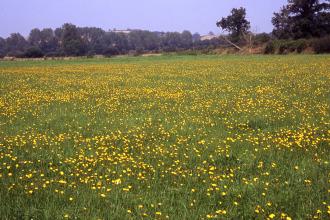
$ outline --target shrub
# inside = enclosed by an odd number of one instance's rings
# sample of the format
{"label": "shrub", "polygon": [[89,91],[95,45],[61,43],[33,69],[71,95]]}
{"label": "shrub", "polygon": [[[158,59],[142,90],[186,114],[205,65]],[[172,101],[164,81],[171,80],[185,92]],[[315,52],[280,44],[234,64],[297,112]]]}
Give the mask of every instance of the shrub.
{"label": "shrub", "polygon": [[44,55],[40,48],[38,47],[31,47],[29,48],[25,51],[23,56],[29,58],[39,58],[44,56]]}
{"label": "shrub", "polygon": [[272,54],[277,52],[279,54],[284,54],[296,52],[299,53],[303,52],[308,46],[308,41],[304,39],[299,39],[301,40],[277,40],[269,42],[267,44],[264,50],[264,53],[267,54]]}
{"label": "shrub", "polygon": [[276,49],[274,43],[272,42],[268,42],[265,47],[264,50],[264,54],[274,54]]}
{"label": "shrub", "polygon": [[280,44],[278,51],[279,54],[286,54],[287,53],[288,45],[286,44],[282,44],[284,43]]}
{"label": "shrub", "polygon": [[254,45],[264,44],[270,41],[271,40],[271,36],[269,34],[265,33],[260,33],[261,34],[257,34],[255,37],[254,41]]}
{"label": "shrub", "polygon": [[20,51],[12,51],[8,52],[7,56],[12,57],[20,58],[24,57],[24,52]]}
{"label": "shrub", "polygon": [[86,55],[87,58],[92,58],[96,55],[94,51],[89,51]]}
{"label": "shrub", "polygon": [[330,36],[326,36],[328,37],[324,37],[319,39],[314,39],[312,43],[312,46],[315,52],[319,54],[322,53],[330,53]]}
{"label": "shrub", "polygon": [[296,43],[296,47],[295,45],[297,53],[300,53],[304,51],[308,46],[308,42],[306,40],[302,39],[301,40],[297,40]]}
{"label": "shrub", "polygon": [[108,48],[103,51],[103,55],[107,57],[111,57],[117,55],[119,55],[119,50],[115,47],[110,47]]}
{"label": "shrub", "polygon": [[186,50],[184,51],[179,51],[175,53],[178,55],[188,55],[195,56],[201,54],[201,51],[195,50]]}
{"label": "shrub", "polygon": [[64,52],[60,51],[53,51],[55,52],[50,52],[45,54],[45,57],[64,57],[65,56]]}

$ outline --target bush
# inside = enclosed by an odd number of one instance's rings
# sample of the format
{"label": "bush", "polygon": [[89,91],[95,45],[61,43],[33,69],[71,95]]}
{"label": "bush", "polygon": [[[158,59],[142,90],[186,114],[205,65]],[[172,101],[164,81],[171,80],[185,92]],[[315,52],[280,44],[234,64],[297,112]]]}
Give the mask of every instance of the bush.
{"label": "bush", "polygon": [[12,57],[19,58],[23,58],[24,56],[24,52],[20,51],[11,51],[9,52],[8,52],[7,56]]}
{"label": "bush", "polygon": [[290,52],[295,52],[300,53],[305,49],[306,49],[308,45],[307,40],[303,39],[298,39],[300,40],[289,41],[285,42],[287,50]]}
{"label": "bush", "polygon": [[296,52],[299,53],[303,52],[308,46],[309,45],[308,41],[304,39],[299,39],[301,40],[277,40],[269,42],[267,44],[264,50],[264,53],[267,54],[273,54],[277,52],[279,54],[284,54]]}
{"label": "bush", "polygon": [[281,54],[287,54],[288,45],[286,44],[280,44],[279,46],[278,53]]}
{"label": "bush", "polygon": [[86,55],[87,58],[92,58],[96,55],[94,51],[89,51]]}
{"label": "bush", "polygon": [[324,37],[319,39],[314,39],[312,43],[312,46],[315,52],[319,54],[322,53],[330,53],[330,36],[326,36],[328,37]]}
{"label": "bush", "polygon": [[44,56],[44,55],[40,48],[36,47],[31,47],[27,49],[24,53],[24,57],[31,58],[39,58]]}
{"label": "bush", "polygon": [[120,53],[119,50],[115,47],[110,47],[108,48],[103,51],[103,55],[106,57],[111,57],[117,55],[121,54]]}
{"label": "bush", "polygon": [[195,56],[201,54],[201,51],[195,50],[186,50],[184,51],[179,51],[175,53],[178,55],[188,55]]}
{"label": "bush", "polygon": [[271,40],[271,36],[269,34],[265,33],[260,33],[261,34],[257,34],[255,37],[254,41],[254,45],[264,44],[270,41]]}
{"label": "bush", "polygon": [[264,54],[274,54],[276,49],[274,43],[272,42],[268,42],[265,47],[264,50]]}
{"label": "bush", "polygon": [[56,51],[54,52],[50,52],[45,54],[45,57],[64,57],[65,56],[64,52],[60,51]]}
{"label": "bush", "polygon": [[297,40],[296,42],[296,46],[294,47],[296,47],[296,51],[299,53],[303,52],[308,46],[308,42],[306,40],[302,39],[301,40]]}

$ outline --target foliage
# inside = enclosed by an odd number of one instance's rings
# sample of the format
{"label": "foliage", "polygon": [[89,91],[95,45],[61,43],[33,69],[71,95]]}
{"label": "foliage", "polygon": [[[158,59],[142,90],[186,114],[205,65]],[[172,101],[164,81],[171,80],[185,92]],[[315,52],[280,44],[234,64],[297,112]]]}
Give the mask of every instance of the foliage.
{"label": "foliage", "polygon": [[24,53],[24,57],[31,58],[36,58],[43,57],[44,55],[41,49],[37,47],[31,47],[27,49]]}
{"label": "foliage", "polygon": [[0,37],[0,58],[4,57],[6,53],[6,43],[5,39],[4,39]]}
{"label": "foliage", "polygon": [[21,34],[17,33],[13,33],[6,39],[5,50],[7,53],[16,54],[23,54],[24,50],[26,49],[28,45],[25,39]]}
{"label": "foliage", "polygon": [[291,38],[296,39],[303,38],[320,37],[325,35],[330,34],[330,5],[329,0],[319,1],[321,0],[288,0],[288,5],[282,7],[279,13],[274,13],[274,17],[272,18],[272,22],[274,26],[273,34],[278,38],[283,39],[287,39]]}
{"label": "foliage", "polygon": [[314,39],[312,44],[313,46],[314,51],[317,53],[330,53],[330,36],[327,36],[322,38],[316,39]]}
{"label": "foliage", "polygon": [[276,50],[276,48],[273,41],[271,41],[267,43],[264,50],[264,54],[274,54]]}
{"label": "foliage", "polygon": [[101,55],[110,56],[122,54],[129,54],[156,53],[164,51],[171,52],[207,47],[211,45],[216,46],[220,44],[219,41],[213,40],[204,42],[200,40],[200,36],[197,32],[193,36],[189,31],[177,32],[155,32],[140,30],[127,30],[126,33],[114,30],[112,31],[105,31],[100,28],[92,27],[77,27],[72,24],[65,24],[60,28],[53,29],[47,28],[41,30],[37,28],[31,30],[27,40],[19,34],[14,34],[10,37],[6,39],[0,38],[0,55],[11,55],[20,54],[20,56],[24,56],[29,48],[39,48],[45,56],[82,56]]}
{"label": "foliage", "polygon": [[241,7],[242,8],[233,8],[230,15],[224,18],[224,17],[219,21],[215,24],[219,27],[229,32],[233,41],[238,41],[242,36],[242,35],[247,33],[250,28],[250,23],[246,18],[246,9]]}
{"label": "foliage", "polygon": [[276,53],[281,54],[294,53],[292,52],[300,53],[302,52],[311,44],[309,40],[301,39],[297,40],[274,40],[267,43],[265,47],[264,52],[266,54],[272,54]]}
{"label": "foliage", "polygon": [[81,36],[82,35],[79,35],[77,27],[74,25],[66,23],[67,24],[64,24],[62,28],[63,30],[61,38],[62,44],[62,49],[66,55],[71,56],[75,56],[84,55],[85,53],[85,45]]}
{"label": "foliage", "polygon": [[272,39],[270,35],[271,34],[263,33],[259,33],[261,34],[256,34],[253,40],[255,46],[256,45],[260,45],[264,44],[268,42]]}
{"label": "foliage", "polygon": [[103,55],[107,56],[105,57],[110,57],[120,54],[119,50],[117,49],[119,48],[113,47],[108,47],[110,48],[106,48],[103,52]]}

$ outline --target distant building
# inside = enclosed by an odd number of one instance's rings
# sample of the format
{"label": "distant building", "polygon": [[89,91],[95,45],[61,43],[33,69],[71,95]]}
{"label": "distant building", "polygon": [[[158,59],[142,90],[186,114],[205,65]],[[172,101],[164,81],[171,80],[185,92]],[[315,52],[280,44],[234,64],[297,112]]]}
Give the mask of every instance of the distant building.
{"label": "distant building", "polygon": [[209,35],[205,35],[201,36],[200,40],[202,41],[216,39],[214,38],[218,38],[218,36],[213,34],[207,34]]}
{"label": "distant building", "polygon": [[129,34],[133,31],[129,29],[124,30],[120,30],[114,29],[109,31],[111,32],[118,33]]}

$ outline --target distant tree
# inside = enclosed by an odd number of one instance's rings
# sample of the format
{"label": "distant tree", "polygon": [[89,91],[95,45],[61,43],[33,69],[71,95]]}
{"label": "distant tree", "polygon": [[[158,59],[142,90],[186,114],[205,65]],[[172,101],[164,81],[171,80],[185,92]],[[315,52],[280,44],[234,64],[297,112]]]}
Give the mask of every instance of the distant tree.
{"label": "distant tree", "polygon": [[38,50],[39,48],[43,54],[47,54],[52,53],[58,50],[58,39],[55,37],[54,32],[51,28],[46,28],[42,30],[40,30],[38,28],[32,29],[29,35],[28,40],[29,46],[30,44],[29,52]]}
{"label": "distant tree", "polygon": [[288,4],[281,8],[280,12],[274,13],[274,17],[272,18],[272,22],[274,26],[273,34],[278,38],[283,39],[293,38],[296,39],[300,38],[319,37],[324,36],[330,33],[330,0],[288,0]]}
{"label": "distant tree", "polygon": [[62,27],[58,27],[60,28],[56,28],[54,31],[55,38],[59,41],[61,41],[62,36],[63,32],[63,31]]}
{"label": "distant tree", "polygon": [[62,48],[65,54],[68,55],[73,56],[77,56],[84,55],[86,51],[86,46],[83,41],[81,37],[78,32],[78,30],[76,26],[72,24],[67,23],[62,26],[62,37],[61,35]]}
{"label": "distant tree", "polygon": [[138,51],[153,51],[159,49],[160,42],[158,37],[156,33],[148,31],[138,30],[134,30],[129,33],[128,38],[131,49]]}
{"label": "distant tree", "polygon": [[0,37],[0,57],[4,57],[6,54],[6,43],[5,39],[4,39]]}
{"label": "distant tree", "polygon": [[193,38],[191,32],[186,30],[182,32],[181,35],[181,44],[182,48],[187,49],[191,48],[193,42]]}
{"label": "distant tree", "polygon": [[86,27],[82,28],[78,28],[79,34],[81,37],[83,41],[86,46],[86,50],[87,50],[89,54],[102,54],[104,47],[104,37],[106,33],[105,31],[100,28],[92,27]]}
{"label": "distant tree", "polygon": [[193,42],[197,42],[200,41],[201,37],[199,33],[194,33],[192,36],[192,38]]}
{"label": "distant tree", "polygon": [[59,44],[58,40],[55,36],[55,35],[54,31],[50,28],[46,28],[41,31],[41,40],[40,49],[46,54],[51,53],[58,50],[59,48]]}
{"label": "distant tree", "polygon": [[128,52],[130,48],[129,47],[128,37],[126,34],[120,33],[111,32],[107,32],[104,37],[103,48],[103,50],[102,54],[109,56],[115,55]]}
{"label": "distant tree", "polygon": [[177,32],[168,32],[162,37],[162,41],[161,46],[162,44],[162,49],[166,51],[175,51],[181,48],[181,34]]}
{"label": "distant tree", "polygon": [[31,30],[28,38],[28,41],[31,46],[35,46],[40,47],[41,41],[41,33],[40,29],[36,28],[35,28]]}
{"label": "distant tree", "polygon": [[241,7],[242,8],[233,8],[230,15],[224,18],[224,17],[219,21],[215,24],[220,28],[229,32],[232,41],[238,41],[242,36],[242,35],[247,33],[250,28],[250,23],[246,18],[246,9]]}
{"label": "distant tree", "polygon": [[22,56],[24,52],[28,46],[28,44],[24,37],[21,34],[17,33],[12,33],[6,40],[6,51],[8,55],[17,57]]}

